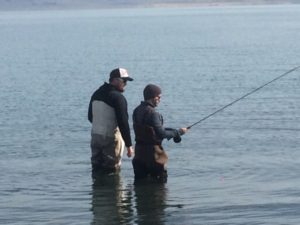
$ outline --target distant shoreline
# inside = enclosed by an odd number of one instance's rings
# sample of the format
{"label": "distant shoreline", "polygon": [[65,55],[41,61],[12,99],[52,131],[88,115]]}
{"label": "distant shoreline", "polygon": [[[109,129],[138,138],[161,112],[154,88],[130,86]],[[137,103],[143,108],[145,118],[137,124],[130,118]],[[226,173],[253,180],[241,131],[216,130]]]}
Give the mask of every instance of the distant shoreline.
{"label": "distant shoreline", "polygon": [[48,10],[90,10],[97,9],[95,10],[106,9],[128,9],[133,8],[131,9],[148,8],[186,8],[207,7],[244,6],[255,6],[272,5],[276,6],[277,5],[296,5],[300,4],[300,2],[290,1],[284,1],[280,0],[273,2],[261,0],[256,1],[248,2],[237,1],[225,2],[218,2],[210,1],[195,3],[177,2],[179,3],[164,3],[142,4],[117,4],[113,5],[109,4],[90,4],[92,3],[67,5],[61,4],[46,4],[48,3],[37,5],[39,4],[30,5],[26,4],[20,5],[11,5],[7,4],[1,5],[0,3],[0,11],[25,11]]}
{"label": "distant shoreline", "polygon": [[275,3],[266,2],[260,1],[262,2],[220,2],[194,3],[165,3],[153,4],[152,7],[159,7],[157,8],[163,7],[167,7],[165,8],[171,7],[175,8],[190,7],[213,7],[232,6],[250,6],[269,5],[293,5],[300,4],[300,1],[299,3],[295,3],[283,1],[279,1]]}

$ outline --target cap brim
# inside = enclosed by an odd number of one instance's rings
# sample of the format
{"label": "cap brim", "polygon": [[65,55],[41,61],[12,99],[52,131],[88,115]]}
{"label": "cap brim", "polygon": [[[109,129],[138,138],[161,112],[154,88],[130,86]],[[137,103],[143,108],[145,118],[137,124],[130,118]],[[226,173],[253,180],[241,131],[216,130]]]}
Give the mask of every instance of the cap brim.
{"label": "cap brim", "polygon": [[129,77],[122,77],[123,80],[129,81],[133,81],[133,78]]}

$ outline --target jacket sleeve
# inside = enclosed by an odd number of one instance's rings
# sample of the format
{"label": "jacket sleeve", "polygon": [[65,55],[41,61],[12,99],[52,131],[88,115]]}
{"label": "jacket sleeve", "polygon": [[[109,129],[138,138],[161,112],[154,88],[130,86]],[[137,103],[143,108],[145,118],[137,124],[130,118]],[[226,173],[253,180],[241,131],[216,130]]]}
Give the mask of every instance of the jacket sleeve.
{"label": "jacket sleeve", "polygon": [[174,129],[166,128],[163,127],[163,117],[157,112],[153,112],[150,119],[151,120],[150,122],[154,129],[157,136],[161,139],[165,139],[165,138],[169,140],[174,137],[177,137],[179,134],[178,130]]}
{"label": "jacket sleeve", "polygon": [[132,146],[131,136],[130,131],[128,120],[127,102],[124,96],[120,94],[119,95],[115,95],[113,98],[113,103],[116,115],[118,126],[120,130],[122,137],[125,143],[126,147],[128,147]]}

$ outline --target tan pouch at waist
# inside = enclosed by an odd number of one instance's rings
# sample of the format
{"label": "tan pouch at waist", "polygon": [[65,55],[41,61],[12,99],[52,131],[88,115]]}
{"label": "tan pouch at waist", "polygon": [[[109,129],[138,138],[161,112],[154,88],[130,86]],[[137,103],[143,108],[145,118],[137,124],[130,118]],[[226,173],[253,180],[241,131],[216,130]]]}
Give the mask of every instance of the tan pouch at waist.
{"label": "tan pouch at waist", "polygon": [[168,159],[168,157],[166,153],[161,146],[157,145],[154,145],[154,153],[155,161],[158,163],[163,165],[167,163]]}

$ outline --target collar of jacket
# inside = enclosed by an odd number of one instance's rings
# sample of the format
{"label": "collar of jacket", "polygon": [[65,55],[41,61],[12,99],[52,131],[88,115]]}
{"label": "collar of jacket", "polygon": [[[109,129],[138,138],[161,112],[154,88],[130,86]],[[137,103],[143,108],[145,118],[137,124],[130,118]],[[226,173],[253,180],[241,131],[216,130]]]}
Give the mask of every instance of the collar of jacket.
{"label": "collar of jacket", "polygon": [[146,101],[142,101],[141,104],[146,106],[150,106],[150,107],[154,108],[156,107],[152,104]]}
{"label": "collar of jacket", "polygon": [[104,85],[105,85],[107,89],[116,91],[120,92],[116,87],[109,83],[105,82]]}

